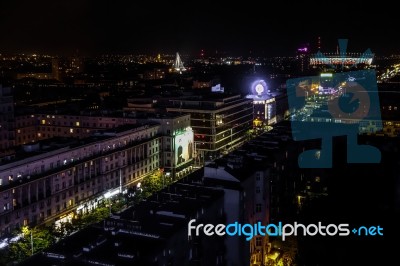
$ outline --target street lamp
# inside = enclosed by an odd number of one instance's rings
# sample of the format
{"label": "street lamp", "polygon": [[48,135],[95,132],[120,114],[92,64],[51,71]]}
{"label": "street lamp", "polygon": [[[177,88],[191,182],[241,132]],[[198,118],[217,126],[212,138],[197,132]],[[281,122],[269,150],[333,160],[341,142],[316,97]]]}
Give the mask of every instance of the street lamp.
{"label": "street lamp", "polygon": [[[30,231],[30,235],[31,251],[32,255],[34,255],[34,249],[33,234],[33,227]],[[34,238],[36,239],[40,239],[44,240],[42,238],[36,237]]]}
{"label": "street lamp", "polygon": [[32,228],[30,234],[31,232],[31,248],[32,256],[34,254],[34,250],[33,239],[33,234],[32,230],[33,232]]}

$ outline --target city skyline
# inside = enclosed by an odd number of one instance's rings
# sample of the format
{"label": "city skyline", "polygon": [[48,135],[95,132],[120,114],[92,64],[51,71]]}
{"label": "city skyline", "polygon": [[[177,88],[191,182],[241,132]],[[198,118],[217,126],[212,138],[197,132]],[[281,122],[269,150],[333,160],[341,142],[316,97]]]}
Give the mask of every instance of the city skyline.
{"label": "city skyline", "polygon": [[[288,55],[293,55],[298,46],[307,43],[315,47],[319,36],[322,41],[322,51],[336,51],[336,38],[350,38],[349,51],[362,52],[369,48],[377,54],[399,53],[398,43],[388,32],[395,32],[395,17],[386,5],[370,6],[360,2],[341,4],[336,3],[323,7],[305,3],[279,3],[264,10],[259,6],[243,4],[204,3],[192,6],[186,3],[175,4],[163,2],[152,7],[150,3],[138,6],[133,3],[121,3],[117,5],[107,1],[97,1],[93,4],[88,1],[74,1],[66,3],[54,3],[50,1],[44,1],[40,4],[22,1],[0,3],[0,30],[1,34],[0,53],[34,53],[94,55],[108,53],[172,53],[176,52],[196,54],[203,48],[209,55],[229,53],[229,54]],[[375,19],[384,12],[385,22]]]}
{"label": "city skyline", "polygon": [[186,265],[308,266],[313,265],[384,265],[397,260],[390,250],[399,235],[400,197],[398,166],[400,162],[400,42],[395,37],[397,22],[396,10],[383,1],[369,5],[363,2],[239,2],[117,2],[108,0],[50,1],[3,0],[0,4],[0,265]]}

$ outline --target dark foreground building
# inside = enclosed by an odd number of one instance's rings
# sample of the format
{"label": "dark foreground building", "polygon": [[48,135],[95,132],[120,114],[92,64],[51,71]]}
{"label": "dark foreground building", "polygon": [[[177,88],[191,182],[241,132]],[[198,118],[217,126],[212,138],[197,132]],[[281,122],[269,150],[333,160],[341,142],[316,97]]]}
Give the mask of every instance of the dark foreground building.
{"label": "dark foreground building", "polygon": [[224,251],[223,238],[215,237],[188,237],[187,224],[190,219],[195,219],[203,223],[210,223],[215,224],[223,222],[223,191],[198,185],[180,183],[175,184],[152,196],[145,201],[133,208],[129,208],[121,213],[112,216],[101,223],[90,227],[58,243],[47,251],[32,258],[22,265],[170,265],[224,265]]}

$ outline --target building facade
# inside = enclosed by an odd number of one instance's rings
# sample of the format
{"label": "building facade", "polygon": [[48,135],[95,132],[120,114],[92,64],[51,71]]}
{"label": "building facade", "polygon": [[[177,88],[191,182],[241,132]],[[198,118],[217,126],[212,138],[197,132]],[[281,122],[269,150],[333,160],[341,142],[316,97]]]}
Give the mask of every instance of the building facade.
{"label": "building facade", "polygon": [[148,117],[147,120],[157,122],[160,126],[160,133],[162,137],[162,150],[164,151],[162,155],[162,162],[165,178],[179,178],[189,172],[194,158],[194,134],[191,125],[190,114],[167,113],[162,115],[157,115],[153,117]]}
{"label": "building facade", "polygon": [[99,130],[109,129],[125,125],[131,125],[136,123],[136,120],[132,118],[95,116],[69,115],[43,114],[31,114],[27,115],[15,116],[15,145],[21,145],[54,137],[63,137],[86,138],[90,136],[95,132]]}
{"label": "building facade", "polygon": [[159,135],[159,125],[155,124],[140,126],[125,126],[124,130],[118,129],[100,134],[62,147],[58,145],[56,149],[39,150],[39,145],[26,149],[32,153],[20,158],[15,158],[9,162],[3,162],[0,166],[0,229],[1,235],[9,233],[23,225],[33,225],[45,222],[56,222],[72,216],[74,212],[83,213],[95,208],[100,201],[108,195],[119,192],[127,186],[138,182],[144,177],[160,167],[162,141]]}
{"label": "building facade", "polygon": [[191,117],[191,125],[193,129],[194,135],[195,156],[196,164],[201,164],[208,160],[217,158],[221,153],[226,152],[244,143],[248,136],[248,131],[252,128],[253,118],[253,105],[251,100],[243,98],[239,95],[228,96],[224,94],[217,94],[207,97],[193,97],[185,99],[181,99],[171,100],[171,106],[166,108],[168,112],[188,113]]}

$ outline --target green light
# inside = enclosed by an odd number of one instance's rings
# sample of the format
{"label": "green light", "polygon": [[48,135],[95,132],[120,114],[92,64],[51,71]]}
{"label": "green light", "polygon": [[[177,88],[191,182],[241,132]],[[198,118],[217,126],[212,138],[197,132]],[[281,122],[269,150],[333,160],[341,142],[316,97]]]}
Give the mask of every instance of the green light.
{"label": "green light", "polygon": [[334,75],[331,73],[321,73],[320,77],[331,77]]}

